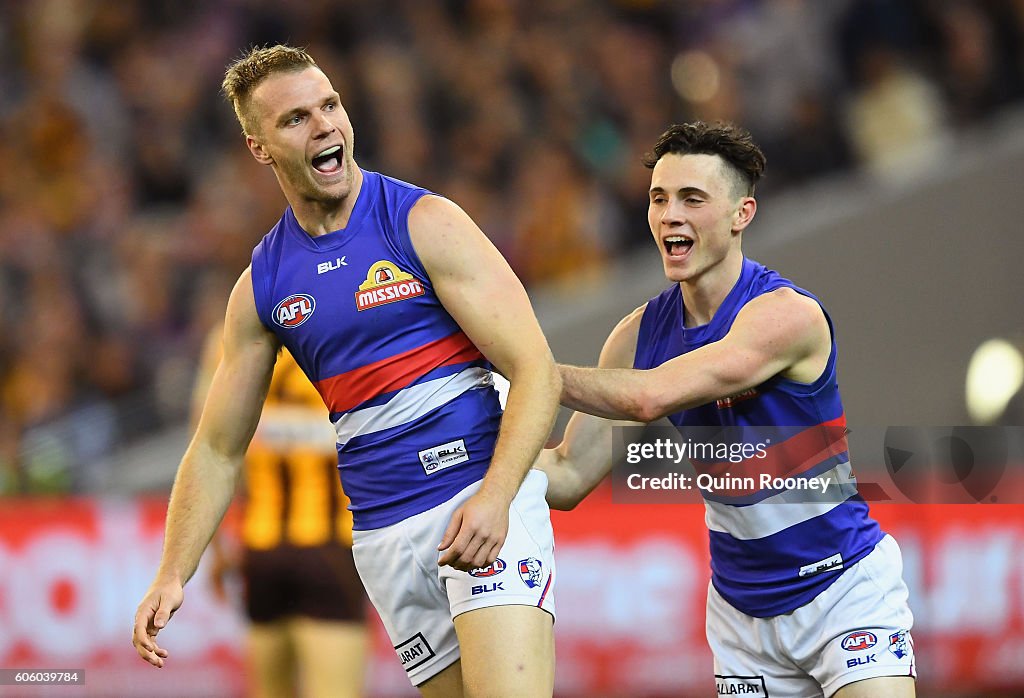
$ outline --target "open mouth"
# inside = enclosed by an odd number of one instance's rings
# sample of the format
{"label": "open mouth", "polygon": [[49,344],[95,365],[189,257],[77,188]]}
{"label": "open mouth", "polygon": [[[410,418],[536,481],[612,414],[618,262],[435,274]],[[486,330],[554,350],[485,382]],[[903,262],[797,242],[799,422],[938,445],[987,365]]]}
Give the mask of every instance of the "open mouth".
{"label": "open mouth", "polygon": [[313,157],[311,165],[319,172],[325,174],[332,174],[338,172],[342,166],[342,149],[340,145],[336,145],[326,149]]}
{"label": "open mouth", "polygon": [[694,243],[693,240],[682,236],[671,236],[663,239],[663,245],[667,255],[671,257],[681,257],[686,255],[691,250]]}

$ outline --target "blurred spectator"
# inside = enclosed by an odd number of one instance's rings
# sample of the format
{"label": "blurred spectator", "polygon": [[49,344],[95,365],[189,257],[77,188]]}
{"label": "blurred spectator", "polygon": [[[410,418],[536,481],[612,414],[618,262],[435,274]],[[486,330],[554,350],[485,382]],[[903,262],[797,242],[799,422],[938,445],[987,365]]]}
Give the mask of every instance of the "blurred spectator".
{"label": "blurred spectator", "polygon": [[218,93],[223,67],[248,44],[286,41],[306,45],[332,75],[356,124],[360,162],[429,186],[465,207],[504,252],[528,285],[593,278],[621,252],[646,241],[646,182],[639,156],[668,124],[694,117],[742,120],[764,144],[772,167],[763,194],[852,166],[885,169],[891,161],[914,160],[951,127],[973,123],[1024,96],[1024,4],[1018,0],[715,0],[681,3],[664,0],[451,0],[447,2],[324,0],[287,4],[266,0],[43,0],[0,3],[0,318],[7,330],[0,334],[0,492],[90,487],[111,448],[186,417],[187,390],[203,335],[223,309],[223,294],[247,263],[252,247],[280,215],[284,204],[271,175],[246,153],[231,112]]}

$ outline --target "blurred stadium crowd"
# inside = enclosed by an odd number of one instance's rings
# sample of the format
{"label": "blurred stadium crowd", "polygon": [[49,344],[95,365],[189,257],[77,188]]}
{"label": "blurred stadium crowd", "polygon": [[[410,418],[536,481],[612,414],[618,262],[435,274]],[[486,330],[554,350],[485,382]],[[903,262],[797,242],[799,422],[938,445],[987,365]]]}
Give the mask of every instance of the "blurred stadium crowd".
{"label": "blurred stadium crowd", "polygon": [[668,123],[697,117],[731,119],[747,125],[765,148],[770,164],[762,195],[844,169],[882,176],[903,162],[925,161],[957,132],[1024,97],[1024,0],[617,0],[470,0],[370,2],[327,0],[282,3],[270,0],[0,0],[0,347],[0,493],[89,490],[91,468],[118,446],[183,418],[199,346],[254,245],[279,216],[285,203],[270,172],[254,164],[218,91],[224,66],[247,45],[284,41],[307,46],[337,86],[355,125],[359,163],[427,187],[460,202],[499,246],[528,285],[594,281],[615,256],[646,242],[646,173],[638,159]]}

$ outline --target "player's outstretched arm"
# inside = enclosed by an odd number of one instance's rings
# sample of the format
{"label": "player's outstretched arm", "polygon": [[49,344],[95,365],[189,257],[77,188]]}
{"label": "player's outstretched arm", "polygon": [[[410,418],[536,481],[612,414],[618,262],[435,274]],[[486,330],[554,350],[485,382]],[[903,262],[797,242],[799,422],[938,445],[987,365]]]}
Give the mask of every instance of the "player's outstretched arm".
{"label": "player's outstretched arm", "polygon": [[[577,411],[570,418],[561,443],[555,449],[543,449],[534,466],[548,473],[547,502],[553,509],[571,510],[596,487],[610,471],[617,457],[613,450],[612,427],[633,424],[636,422],[616,422]],[[633,367],[640,321],[644,310],[642,306],[619,322],[604,344],[598,364],[599,369],[625,369]]]}
{"label": "player's outstretched arm", "polygon": [[779,374],[806,382],[812,381],[823,368],[830,346],[828,325],[820,306],[813,300],[785,287],[763,295],[749,302],[738,314],[731,329],[723,339],[677,357],[650,370],[585,368],[559,365],[563,380],[562,403],[577,410],[608,418],[650,422],[675,412],[694,407],[750,389]]}
{"label": "player's outstretched arm", "polygon": [[180,464],[169,503],[162,558],[153,583],[138,607],[133,632],[133,644],[141,657],[155,666],[162,667],[168,652],[156,644],[156,636],[183,601],[183,585],[193,576],[201,557],[234,494],[243,457],[256,427],[269,384],[278,347],[276,340],[261,324],[256,313],[250,274],[246,269],[236,284],[228,304],[225,323],[223,357],[213,377],[198,428]]}
{"label": "player's outstretched arm", "polygon": [[409,219],[410,237],[440,300],[471,341],[510,382],[506,407],[492,461],[478,493],[457,510],[438,548],[445,551],[439,563],[466,570],[484,566],[495,560],[507,533],[508,508],[551,429],[557,410],[561,382],[546,340],[537,321],[524,288],[505,260],[465,212],[452,202],[436,196],[425,196],[413,207]]}

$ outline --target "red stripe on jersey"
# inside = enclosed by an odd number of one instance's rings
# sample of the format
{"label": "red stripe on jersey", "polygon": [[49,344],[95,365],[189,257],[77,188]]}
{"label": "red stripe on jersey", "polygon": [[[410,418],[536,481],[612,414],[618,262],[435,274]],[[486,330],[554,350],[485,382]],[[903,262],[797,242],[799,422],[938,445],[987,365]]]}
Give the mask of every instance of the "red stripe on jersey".
{"label": "red stripe on jersey", "polygon": [[366,401],[384,393],[399,390],[413,383],[417,378],[439,367],[482,359],[483,355],[464,333],[460,331],[416,348],[332,377],[317,381],[316,386],[329,410],[333,413],[351,410]]}
{"label": "red stripe on jersey", "polygon": [[[752,477],[757,484],[762,473],[773,477],[793,477],[809,470],[827,459],[848,451],[848,441],[846,437],[846,420],[844,414],[837,418],[806,429],[778,444],[766,447],[766,458],[752,457],[736,463],[722,462],[693,461],[695,467],[699,473],[707,473],[715,476]],[[757,487],[752,490],[730,490],[729,494],[739,496],[751,494],[761,489]]]}

